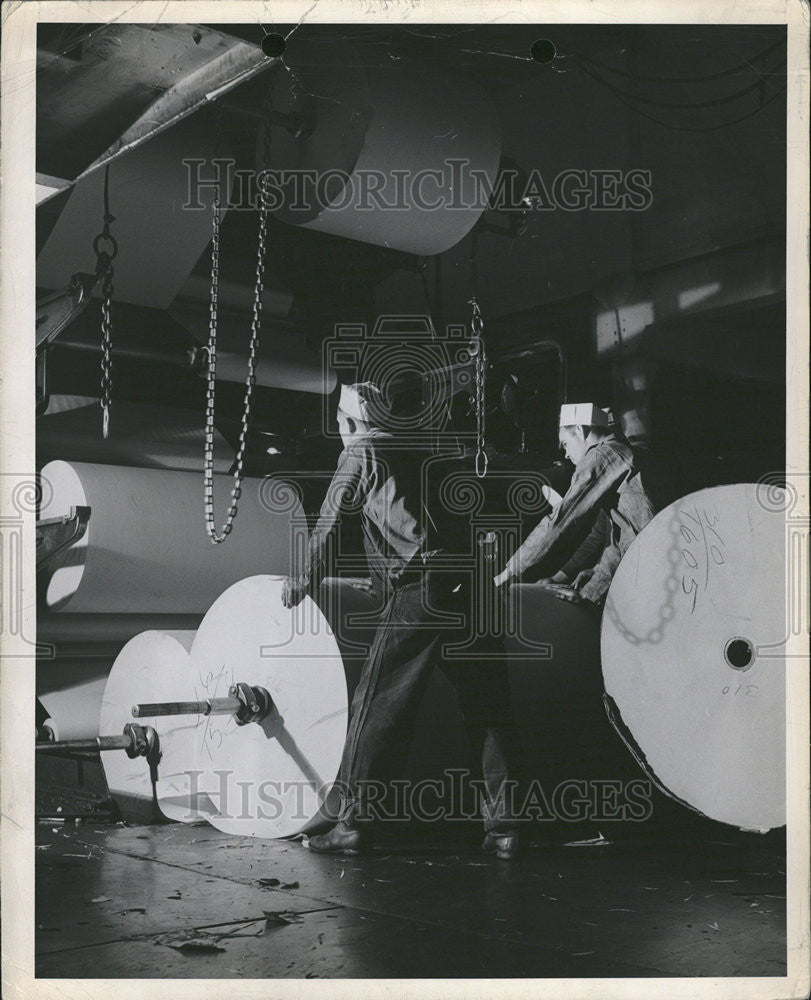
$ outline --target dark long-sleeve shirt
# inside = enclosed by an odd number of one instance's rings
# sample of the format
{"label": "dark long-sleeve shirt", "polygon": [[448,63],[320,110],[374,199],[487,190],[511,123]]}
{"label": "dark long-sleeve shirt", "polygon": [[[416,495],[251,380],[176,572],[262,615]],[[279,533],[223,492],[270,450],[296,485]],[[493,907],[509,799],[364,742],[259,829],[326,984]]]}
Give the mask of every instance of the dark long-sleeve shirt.
{"label": "dark long-sleeve shirt", "polygon": [[384,590],[397,582],[407,567],[413,566],[416,557],[432,557],[444,552],[458,552],[468,529],[468,522],[447,512],[439,503],[431,503],[427,481],[431,455],[414,448],[404,448],[390,432],[374,430],[354,439],[341,454],[309,542],[304,568],[295,582],[299,588],[312,592],[322,578],[335,572],[334,562],[340,521],[345,513],[360,513],[365,552],[372,577]]}
{"label": "dark long-sleeve shirt", "polygon": [[644,458],[616,435],[610,434],[589,447],[577,466],[568,491],[552,515],[530,533],[508,562],[506,568],[516,576],[542,561],[558,562],[558,567],[570,577],[587,566],[596,565],[592,577],[580,591],[582,597],[595,603],[601,602],[622,556],[636,536],[652,518],[656,511],[647,480]]}

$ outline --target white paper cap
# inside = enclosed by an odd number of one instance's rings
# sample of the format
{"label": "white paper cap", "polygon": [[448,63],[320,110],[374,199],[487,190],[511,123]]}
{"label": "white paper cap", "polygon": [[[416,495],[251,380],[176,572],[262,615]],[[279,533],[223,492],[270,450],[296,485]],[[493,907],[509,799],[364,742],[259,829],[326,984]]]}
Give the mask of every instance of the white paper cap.
{"label": "white paper cap", "polygon": [[370,382],[364,382],[341,386],[338,408],[352,418],[368,423],[376,423],[375,417],[380,417],[383,404],[382,394],[376,385]]}
{"label": "white paper cap", "polygon": [[559,427],[576,425],[608,427],[611,421],[607,412],[595,404],[591,403],[569,403],[561,405]]}

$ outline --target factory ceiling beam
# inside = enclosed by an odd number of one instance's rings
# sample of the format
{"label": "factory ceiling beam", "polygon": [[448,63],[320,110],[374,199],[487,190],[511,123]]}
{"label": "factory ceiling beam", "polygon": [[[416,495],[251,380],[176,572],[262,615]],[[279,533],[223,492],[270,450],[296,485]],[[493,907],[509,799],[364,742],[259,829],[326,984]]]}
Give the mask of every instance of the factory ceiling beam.
{"label": "factory ceiling beam", "polygon": [[265,57],[260,47],[241,42],[237,42],[209,62],[182,79],[155,102],[100,156],[80,176],[88,174],[190,115],[234,88],[269,68],[276,60]]}
{"label": "factory ceiling beam", "polygon": [[38,52],[38,172],[72,183],[173,125],[226,92],[268,68],[274,61],[264,56],[260,47],[203,26],[187,25],[146,26],[113,24],[104,27],[63,52],[41,47]]}

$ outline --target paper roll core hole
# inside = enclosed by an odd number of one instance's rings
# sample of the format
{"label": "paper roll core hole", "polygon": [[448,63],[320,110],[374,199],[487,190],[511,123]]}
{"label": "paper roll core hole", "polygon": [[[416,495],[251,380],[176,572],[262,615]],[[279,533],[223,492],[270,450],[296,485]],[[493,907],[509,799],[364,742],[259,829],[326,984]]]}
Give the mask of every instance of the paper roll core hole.
{"label": "paper roll core hole", "polygon": [[752,644],[748,639],[741,637],[734,637],[727,642],[724,652],[725,658],[728,665],[737,670],[745,670],[749,668],[754,660],[754,649]]}

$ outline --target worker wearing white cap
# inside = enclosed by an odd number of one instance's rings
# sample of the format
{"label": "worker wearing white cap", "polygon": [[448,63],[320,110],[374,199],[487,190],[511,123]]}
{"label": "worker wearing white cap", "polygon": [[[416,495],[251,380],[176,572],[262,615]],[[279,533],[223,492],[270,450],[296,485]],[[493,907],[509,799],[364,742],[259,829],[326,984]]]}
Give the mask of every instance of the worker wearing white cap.
{"label": "worker wearing white cap", "polygon": [[561,406],[559,437],[561,448],[576,468],[569,489],[550,517],[545,519],[528,536],[495,579],[496,586],[501,586],[519,577],[533,566],[545,569],[552,584],[559,585],[558,596],[598,608],[602,606],[613,574],[630,543],[656,513],[651,494],[650,474],[644,470],[642,456],[613,430],[610,414],[593,403],[574,403]]}
{"label": "worker wearing white cap", "polygon": [[[511,776],[520,754],[500,636],[477,637],[475,648],[466,642],[477,588],[461,558],[470,542],[470,520],[429,499],[423,473],[434,456],[378,426],[387,411],[381,391],[369,382],[342,387],[337,417],[344,447],[310,542],[303,572],[285,582],[281,599],[287,608],[296,606],[308,593],[314,597],[319,580],[336,569],[330,564],[341,516],[352,509],[360,513],[365,549],[375,591],[385,602],[376,633],[353,697],[348,730],[336,790],[340,803],[336,824],[329,832],[309,838],[309,848],[320,852],[357,854],[370,847],[381,811],[378,792],[402,776],[421,699],[435,668],[440,667],[456,688],[471,746],[480,756],[482,808],[486,834],[483,850],[509,861],[515,855],[517,839],[509,801]],[[463,644],[465,652],[455,658],[448,648]]]}

